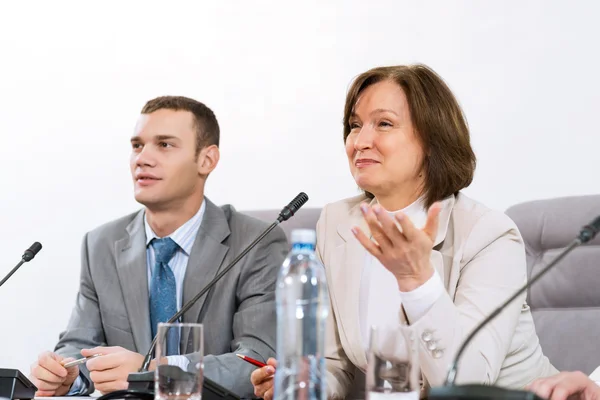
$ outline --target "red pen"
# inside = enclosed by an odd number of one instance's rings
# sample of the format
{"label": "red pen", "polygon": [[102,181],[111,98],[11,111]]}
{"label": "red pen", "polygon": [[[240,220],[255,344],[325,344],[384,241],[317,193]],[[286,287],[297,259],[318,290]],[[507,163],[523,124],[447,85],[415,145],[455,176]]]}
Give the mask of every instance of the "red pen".
{"label": "red pen", "polygon": [[268,365],[259,361],[244,355],[240,354],[236,354],[236,356],[245,361],[251,364],[261,368],[266,366]]}

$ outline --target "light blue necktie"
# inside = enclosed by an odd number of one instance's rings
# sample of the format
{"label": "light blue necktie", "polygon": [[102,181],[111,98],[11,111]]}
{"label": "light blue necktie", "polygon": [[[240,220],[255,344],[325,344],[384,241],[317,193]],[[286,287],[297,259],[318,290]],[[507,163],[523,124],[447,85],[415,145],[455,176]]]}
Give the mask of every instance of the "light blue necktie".
{"label": "light blue necktie", "polygon": [[[176,284],[175,276],[168,263],[179,247],[172,239],[167,237],[160,239],[152,239],[151,244],[154,249],[155,257],[155,264],[151,280],[150,295],[150,313],[152,336],[153,338],[157,333],[158,327],[158,323],[168,321],[177,311]],[[170,328],[167,339],[167,355],[179,354],[179,339],[178,330]]]}

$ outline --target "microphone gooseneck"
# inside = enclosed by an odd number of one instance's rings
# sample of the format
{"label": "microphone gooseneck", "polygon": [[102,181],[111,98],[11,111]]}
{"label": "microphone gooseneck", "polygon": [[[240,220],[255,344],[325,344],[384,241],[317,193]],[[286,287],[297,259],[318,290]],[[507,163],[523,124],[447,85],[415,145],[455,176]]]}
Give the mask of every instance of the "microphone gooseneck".
{"label": "microphone gooseneck", "polygon": [[513,301],[523,293],[559,262],[574,249],[579,246],[592,240],[600,231],[600,216],[589,224],[583,227],[577,237],[549,264],[541,271],[533,277],[514,294],[497,308],[478,325],[467,337],[463,342],[455,356],[449,370],[445,381],[444,386],[450,386],[454,385],[458,368],[458,363],[467,346],[468,346],[478,332],[497,316]]}
{"label": "microphone gooseneck", "polygon": [[[308,196],[302,191],[286,206],[281,211],[278,218],[262,233],[251,243],[225,268],[218,274],[210,282],[166,322],[171,324],[177,320],[187,311],[207,292],[230,270],[267,235],[282,222],[287,220],[293,216],[308,200]],[[138,371],[141,373],[148,371],[158,336],[154,336],[149,349],[144,358],[142,365]]]}

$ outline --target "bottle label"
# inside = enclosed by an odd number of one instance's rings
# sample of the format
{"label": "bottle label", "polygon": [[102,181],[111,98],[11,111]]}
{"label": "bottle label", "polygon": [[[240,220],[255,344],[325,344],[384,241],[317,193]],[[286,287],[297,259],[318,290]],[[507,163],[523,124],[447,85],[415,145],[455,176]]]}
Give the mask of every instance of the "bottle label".
{"label": "bottle label", "polygon": [[315,246],[313,244],[309,243],[294,243],[292,247],[292,250],[308,250],[313,251],[315,250]]}

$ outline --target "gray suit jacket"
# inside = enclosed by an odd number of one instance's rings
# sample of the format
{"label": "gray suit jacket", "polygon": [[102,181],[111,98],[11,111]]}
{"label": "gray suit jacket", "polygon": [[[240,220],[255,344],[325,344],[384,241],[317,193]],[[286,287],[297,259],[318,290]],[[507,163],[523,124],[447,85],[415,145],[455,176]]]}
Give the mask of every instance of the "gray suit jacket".
{"label": "gray suit jacket", "polygon": [[[145,355],[151,343],[144,220],[142,210],[106,224],[86,234],[83,241],[80,286],[76,303],[66,331],[61,333],[55,351],[63,356],[80,358],[80,349],[98,346],[119,346]],[[183,322],[200,322],[204,324],[204,366],[205,376],[241,396],[251,397],[254,393],[249,377],[255,367],[237,358],[234,353],[241,353],[263,361],[275,355],[275,331],[276,321],[274,291],[277,274],[288,250],[287,241],[282,229],[278,227],[267,236],[184,315]],[[183,303],[188,301],[267,227],[266,223],[237,212],[232,206],[218,207],[207,199],[205,213],[189,258],[184,280]],[[83,365],[80,372],[89,383],[89,373]],[[90,393],[95,389],[90,384]]]}

